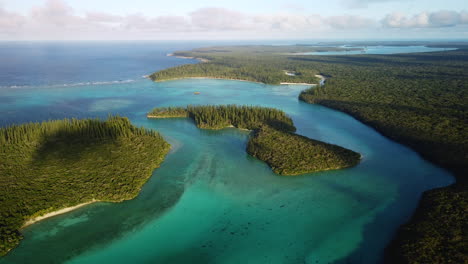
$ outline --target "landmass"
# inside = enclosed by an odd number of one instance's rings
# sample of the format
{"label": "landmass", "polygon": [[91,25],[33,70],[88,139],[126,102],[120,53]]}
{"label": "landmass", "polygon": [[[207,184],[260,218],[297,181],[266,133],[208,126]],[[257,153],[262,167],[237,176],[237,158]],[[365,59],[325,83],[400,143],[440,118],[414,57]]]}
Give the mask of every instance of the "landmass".
{"label": "landmass", "polygon": [[[321,86],[304,91],[300,96],[301,101],[322,105],[345,112],[377,130],[384,135],[415,150],[428,160],[451,171],[458,181],[452,186],[428,191],[423,194],[419,207],[410,221],[400,229],[387,251],[386,260],[391,263],[468,263],[468,257],[465,250],[467,243],[464,231],[468,222],[467,188],[468,154],[468,93],[468,46],[466,42],[452,43],[395,42],[384,45],[425,45],[435,47],[455,47],[459,50],[439,52],[385,55],[323,56],[301,55],[288,56],[294,49],[300,54],[308,46],[270,46],[212,47],[176,52],[176,54],[204,58],[210,62],[174,67],[155,73],[150,77],[154,80],[192,76],[202,76],[218,78],[239,78],[271,84],[277,84],[281,82],[293,82],[316,83],[317,79],[312,79],[317,73],[327,77],[327,83]],[[378,43],[355,43],[355,45],[378,45]],[[283,71],[299,73],[294,76],[285,75]]]}
{"label": "landmass", "polygon": [[222,105],[218,106],[189,106],[185,108],[178,107],[156,108],[147,114],[147,118],[168,118],[191,117],[199,128],[208,129],[220,129],[228,127],[234,127],[242,129],[252,130],[253,134],[248,141],[247,152],[251,155],[267,163],[275,173],[282,175],[297,175],[328,170],[340,169],[354,166],[358,164],[361,158],[360,154],[336,145],[325,143],[295,134],[295,128],[292,121],[283,111],[271,108],[251,106]]}
{"label": "landmass", "polygon": [[[196,58],[204,59],[205,62],[196,64],[196,66],[188,65],[183,65],[164,70],[152,74],[148,77],[154,81],[165,81],[186,78],[217,78],[248,81],[270,84],[277,84],[286,83],[293,84],[297,83],[304,84],[316,84],[321,80],[315,76],[321,72],[314,69],[299,67],[293,64],[281,64],[271,60],[272,56],[278,56],[283,57],[286,53],[305,52],[311,52],[320,50],[325,51],[328,49],[321,47],[291,46],[235,46],[233,47],[217,47],[196,49],[190,52],[182,51],[178,51],[171,54],[174,56]],[[295,72],[295,75],[288,75],[284,72]],[[297,57],[301,55],[295,55],[291,57]],[[339,48],[332,48],[335,49],[342,50]],[[239,58],[234,60],[231,58]],[[223,61],[225,57],[227,60]]]}
{"label": "landmass", "polygon": [[48,217],[71,210],[95,201],[118,202],[136,197],[144,183],[149,179],[153,170],[159,166],[170,149],[170,145],[157,132],[133,126],[127,118],[112,116],[105,121],[94,119],[69,119],[11,126],[0,129],[0,186],[2,197],[0,197],[0,255],[4,255],[22,240],[21,228]]}

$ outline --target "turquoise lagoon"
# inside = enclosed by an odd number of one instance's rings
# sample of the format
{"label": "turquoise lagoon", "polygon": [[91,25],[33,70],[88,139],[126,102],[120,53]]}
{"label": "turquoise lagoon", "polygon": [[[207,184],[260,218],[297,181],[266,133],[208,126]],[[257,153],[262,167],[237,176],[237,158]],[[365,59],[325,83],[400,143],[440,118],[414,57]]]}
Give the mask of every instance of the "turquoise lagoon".
{"label": "turquoise lagoon", "polygon": [[[106,85],[51,86],[1,89],[0,109],[2,124],[70,117],[104,117],[109,113],[127,115],[134,124],[160,131],[172,145],[172,150],[161,167],[157,169],[136,199],[120,203],[95,203],[72,212],[42,221],[23,230],[25,238],[9,255],[0,259],[1,263],[251,263],[379,263],[384,249],[399,225],[405,222],[414,210],[423,191],[450,184],[454,180],[450,174],[424,160],[413,151],[382,136],[373,129],[345,114],[321,106],[302,103],[296,98],[304,86],[276,86],[228,80],[192,79],[155,83],[145,79]],[[354,168],[290,177],[274,175],[266,164],[247,155],[245,151],[248,132],[235,129],[226,129],[218,131],[200,130],[188,119],[148,120],[144,114],[155,106],[184,106],[188,104],[236,104],[259,105],[279,108],[285,111],[293,118],[299,134],[346,147],[363,154],[363,162]]]}
{"label": "turquoise lagoon", "polygon": [[383,45],[377,46],[359,46],[345,45],[343,46],[335,46],[342,48],[357,48],[360,50],[340,51],[313,52],[300,53],[296,55],[347,55],[370,54],[401,54],[408,53],[431,52],[436,52],[443,51],[456,50],[456,48],[441,48],[437,47],[417,46],[387,46]]}

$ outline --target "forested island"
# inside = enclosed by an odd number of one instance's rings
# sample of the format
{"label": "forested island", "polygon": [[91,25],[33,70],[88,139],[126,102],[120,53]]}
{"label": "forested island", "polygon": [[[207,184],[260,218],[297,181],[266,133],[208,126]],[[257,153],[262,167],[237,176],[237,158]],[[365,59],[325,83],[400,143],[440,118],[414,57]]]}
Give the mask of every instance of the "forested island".
{"label": "forested island", "polygon": [[[457,179],[457,183],[451,186],[425,192],[420,204],[411,221],[400,229],[387,251],[388,263],[468,263],[468,258],[465,251],[466,245],[463,230],[468,222],[468,193],[466,171],[468,171],[468,75],[468,46],[464,43],[459,43],[455,46],[460,50],[442,52],[384,55],[325,56],[299,55],[287,55],[295,49],[299,52],[303,52],[304,47],[292,46],[287,47],[269,46],[214,47],[175,52],[178,55],[205,59],[208,62],[179,66],[154,73],[151,77],[155,81],[191,77],[205,77],[242,79],[272,84],[283,82],[317,82],[313,79],[316,74],[327,76],[327,83],[323,86],[307,90],[300,94],[300,99],[306,102],[319,104],[345,112],[376,129],[385,136],[409,146],[418,152],[425,158],[453,172]],[[285,75],[284,71],[298,73],[294,76]],[[444,43],[435,45],[441,47],[451,47]]]}
{"label": "forested island", "polygon": [[275,173],[282,175],[296,175],[321,171],[345,168],[357,165],[360,160],[360,154],[342,147],[311,139],[294,133],[296,129],[292,121],[283,111],[272,108],[249,106],[225,105],[209,106],[188,106],[184,108],[178,107],[156,108],[147,114],[147,118],[166,118],[191,117],[199,128],[208,129],[219,129],[230,127],[253,130],[253,134],[248,141],[247,152],[251,155],[267,163]]}
{"label": "forested island", "polygon": [[[259,82],[269,84],[295,83],[316,84],[321,80],[316,76],[320,72],[315,69],[305,67],[301,67],[293,63],[282,64],[287,61],[273,63],[268,58],[275,56],[283,57],[284,54],[319,51],[346,50],[339,48],[331,48],[300,46],[235,46],[233,47],[224,47],[202,48],[190,52],[180,51],[173,53],[174,56],[204,59],[203,63],[192,65],[183,65],[171,68],[154,73],[148,77],[154,81],[163,81],[186,78],[195,78],[199,77],[212,78],[218,78]],[[286,74],[286,72],[294,72],[293,76]]]}
{"label": "forested island", "polygon": [[1,177],[0,186],[2,195],[0,199],[0,255],[4,255],[18,244],[22,238],[20,231],[25,224],[29,224],[39,217],[65,208],[96,201],[118,202],[134,198],[151,175],[153,170],[159,166],[170,149],[170,145],[157,132],[133,126],[127,118],[111,115],[107,120],[91,119],[78,120],[71,119],[16,125],[0,128],[0,173]]}

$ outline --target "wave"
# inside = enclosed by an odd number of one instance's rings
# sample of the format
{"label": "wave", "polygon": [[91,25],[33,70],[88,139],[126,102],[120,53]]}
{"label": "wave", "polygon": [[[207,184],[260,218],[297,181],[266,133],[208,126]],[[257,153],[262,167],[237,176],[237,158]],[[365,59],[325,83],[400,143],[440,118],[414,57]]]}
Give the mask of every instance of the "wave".
{"label": "wave", "polygon": [[82,82],[66,84],[41,85],[16,85],[4,86],[0,86],[0,89],[12,89],[31,88],[43,88],[50,87],[54,88],[61,87],[74,87],[79,86],[100,85],[106,85],[119,84],[132,83],[137,81],[138,80],[129,79],[127,80],[103,81],[87,82]]}

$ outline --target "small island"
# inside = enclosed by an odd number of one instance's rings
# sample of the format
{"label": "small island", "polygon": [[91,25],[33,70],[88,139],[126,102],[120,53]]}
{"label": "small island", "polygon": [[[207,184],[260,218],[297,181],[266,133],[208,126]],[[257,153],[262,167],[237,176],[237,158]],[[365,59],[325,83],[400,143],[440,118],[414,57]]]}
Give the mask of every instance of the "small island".
{"label": "small island", "polygon": [[133,126],[127,118],[111,115],[107,120],[91,119],[70,119],[15,125],[0,129],[0,187],[2,194],[0,201],[0,255],[4,255],[18,244],[22,238],[20,230],[24,227],[47,217],[66,212],[96,201],[118,202],[136,197],[142,186],[150,177],[154,169],[161,164],[170,147],[160,134],[154,131]]}
{"label": "small island", "polygon": [[267,163],[275,173],[282,175],[297,175],[328,170],[340,169],[355,166],[360,162],[361,155],[355,152],[336,145],[325,143],[295,134],[296,129],[291,119],[282,111],[278,109],[254,106],[223,105],[213,106],[202,106],[172,107],[156,108],[147,114],[147,118],[182,118],[189,117],[193,119],[198,127],[204,129],[220,129],[228,127],[233,127],[254,131],[248,142],[247,153]]}

